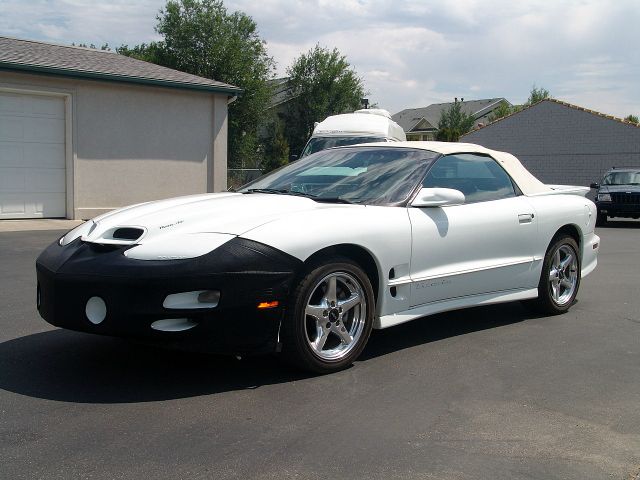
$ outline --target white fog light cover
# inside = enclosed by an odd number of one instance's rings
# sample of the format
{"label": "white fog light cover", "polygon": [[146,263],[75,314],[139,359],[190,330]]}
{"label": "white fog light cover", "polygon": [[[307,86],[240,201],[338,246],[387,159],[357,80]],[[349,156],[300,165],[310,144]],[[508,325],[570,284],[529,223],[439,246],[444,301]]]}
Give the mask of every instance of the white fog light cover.
{"label": "white fog light cover", "polygon": [[167,309],[202,309],[213,308],[217,306],[220,298],[220,292],[216,290],[201,290],[197,291],[185,292],[167,295],[163,303],[163,307]]}
{"label": "white fog light cover", "polygon": [[89,321],[95,325],[99,324],[105,319],[107,310],[106,305],[103,299],[99,297],[95,296],[89,299],[86,305],[85,310],[86,316]]}
{"label": "white fog light cover", "polygon": [[177,319],[165,319],[156,321],[151,324],[151,328],[155,330],[167,332],[178,332],[188,330],[198,325],[197,323],[189,319],[183,318]]}

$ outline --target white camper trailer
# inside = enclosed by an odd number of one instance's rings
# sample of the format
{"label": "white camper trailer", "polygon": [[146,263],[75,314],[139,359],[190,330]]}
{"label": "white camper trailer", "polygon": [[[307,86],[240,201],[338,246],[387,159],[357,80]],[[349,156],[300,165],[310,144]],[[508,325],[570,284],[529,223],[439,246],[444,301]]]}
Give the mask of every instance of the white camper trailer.
{"label": "white camper trailer", "polygon": [[363,109],[350,113],[330,116],[316,125],[312,135],[302,152],[301,157],[329,148],[333,147],[372,142],[406,141],[406,137],[404,131],[397,123],[392,120],[389,112],[382,109]]}

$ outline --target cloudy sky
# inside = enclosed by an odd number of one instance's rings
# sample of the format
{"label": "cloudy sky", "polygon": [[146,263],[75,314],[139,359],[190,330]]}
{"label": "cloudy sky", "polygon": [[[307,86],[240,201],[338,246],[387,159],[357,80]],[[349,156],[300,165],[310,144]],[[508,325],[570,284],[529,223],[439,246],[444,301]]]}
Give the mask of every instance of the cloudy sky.
{"label": "cloudy sky", "polygon": [[[371,100],[394,113],[404,108],[418,107],[459,97],[470,99],[504,97],[513,103],[523,103],[533,84],[548,89],[554,97],[616,116],[640,115],[640,54],[638,31],[640,23],[640,0],[451,0],[446,2],[426,0],[228,0],[224,4],[231,10],[241,10],[253,17],[278,66],[277,75],[283,75],[293,59],[317,44],[340,49],[363,79]],[[165,4],[165,0],[0,0],[0,35],[62,43],[133,44],[159,39],[154,30],[156,13]]]}

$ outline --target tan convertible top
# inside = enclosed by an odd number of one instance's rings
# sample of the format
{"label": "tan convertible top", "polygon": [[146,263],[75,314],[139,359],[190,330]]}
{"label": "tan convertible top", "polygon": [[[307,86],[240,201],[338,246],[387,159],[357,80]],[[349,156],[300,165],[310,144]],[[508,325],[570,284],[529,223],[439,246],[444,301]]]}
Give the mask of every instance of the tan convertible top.
{"label": "tan convertible top", "polygon": [[[533,195],[553,192],[553,189],[543,183],[529,172],[514,155],[504,152],[489,149],[479,145],[466,143],[425,141],[409,141],[405,142],[390,142],[383,145],[386,147],[405,147],[416,148],[433,151],[444,155],[460,153],[479,153],[489,155],[501,164],[525,195]],[[370,143],[365,145],[380,147],[380,143]]]}

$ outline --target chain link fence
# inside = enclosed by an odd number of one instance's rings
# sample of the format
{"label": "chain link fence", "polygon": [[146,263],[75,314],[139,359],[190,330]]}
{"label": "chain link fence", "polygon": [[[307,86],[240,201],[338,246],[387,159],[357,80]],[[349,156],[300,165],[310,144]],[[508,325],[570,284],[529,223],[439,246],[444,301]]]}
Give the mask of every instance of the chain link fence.
{"label": "chain link fence", "polygon": [[250,169],[243,168],[239,169],[227,169],[227,182],[228,188],[236,189],[249,182],[261,176],[263,171],[260,169]]}

